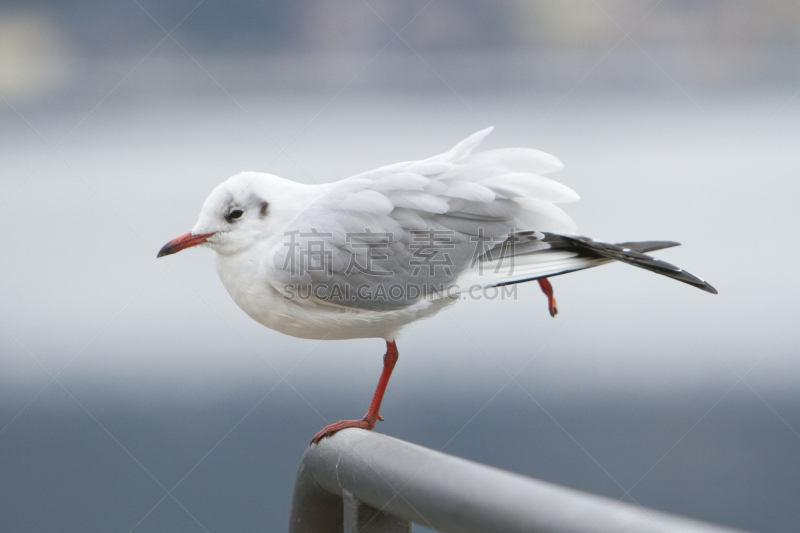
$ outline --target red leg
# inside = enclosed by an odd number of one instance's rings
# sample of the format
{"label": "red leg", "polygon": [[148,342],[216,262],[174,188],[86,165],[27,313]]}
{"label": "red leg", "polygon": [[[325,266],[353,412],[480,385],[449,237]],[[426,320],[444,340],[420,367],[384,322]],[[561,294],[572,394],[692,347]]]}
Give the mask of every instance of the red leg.
{"label": "red leg", "polygon": [[542,290],[548,299],[548,303],[549,311],[552,317],[555,317],[558,312],[556,301],[553,293],[553,289],[548,279],[545,277],[537,280]]}
{"label": "red leg", "polygon": [[383,397],[392,372],[398,358],[398,353],[395,341],[387,341],[387,351],[383,358],[384,364],[382,372],[371,403],[365,416],[360,420],[347,420],[338,422],[327,426],[317,433],[311,441],[312,444],[317,443],[324,438],[333,435],[334,433],[347,428],[360,428],[369,430],[373,429],[377,421],[383,421],[379,413]]}

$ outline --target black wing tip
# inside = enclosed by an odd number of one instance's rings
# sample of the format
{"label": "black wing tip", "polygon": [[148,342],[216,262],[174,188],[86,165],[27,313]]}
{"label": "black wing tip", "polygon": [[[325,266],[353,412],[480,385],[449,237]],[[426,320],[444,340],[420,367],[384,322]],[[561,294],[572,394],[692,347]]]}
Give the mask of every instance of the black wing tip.
{"label": "black wing tip", "polygon": [[702,286],[698,287],[711,294],[718,294],[718,290],[714,287],[706,282],[704,282]]}
{"label": "black wing tip", "polygon": [[704,280],[688,272],[682,270],[679,276],[672,276],[665,274],[667,276],[702,290],[711,294],[718,294],[717,289]]}
{"label": "black wing tip", "polygon": [[[674,270],[668,269],[664,269],[648,268],[648,266],[640,266],[643,268],[687,284],[712,294],[718,294],[717,289],[704,280],[682,269],[678,268]],[[656,259],[655,261],[663,266],[672,267],[674,266],[670,264]]]}
{"label": "black wing tip", "polygon": [[702,279],[676,266],[646,254],[649,252],[679,246],[680,243],[673,241],[658,241],[626,242],[614,244],[604,243],[580,236],[574,235],[569,236],[545,233],[545,240],[552,243],[565,242],[580,252],[616,260],[623,262],[657,273],[698,288],[712,294],[718,294],[717,289]]}
{"label": "black wing tip", "polygon": [[629,249],[640,253],[644,253],[680,246],[681,243],[673,241],[645,241],[643,242],[624,242],[615,244],[618,248]]}

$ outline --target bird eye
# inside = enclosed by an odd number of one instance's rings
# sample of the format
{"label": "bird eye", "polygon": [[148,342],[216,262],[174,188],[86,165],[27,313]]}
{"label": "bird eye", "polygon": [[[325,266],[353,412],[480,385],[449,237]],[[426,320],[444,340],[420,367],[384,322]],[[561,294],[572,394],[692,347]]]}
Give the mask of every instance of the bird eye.
{"label": "bird eye", "polygon": [[240,209],[234,209],[225,217],[229,220],[234,220],[239,219],[243,215],[244,211]]}

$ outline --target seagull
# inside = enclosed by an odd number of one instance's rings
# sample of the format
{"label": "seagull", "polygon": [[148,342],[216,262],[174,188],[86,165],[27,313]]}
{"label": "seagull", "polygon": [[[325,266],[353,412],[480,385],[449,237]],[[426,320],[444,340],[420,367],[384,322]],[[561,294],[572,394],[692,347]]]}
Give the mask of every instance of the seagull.
{"label": "seagull", "polygon": [[549,277],[619,261],[663,275],[715,294],[717,290],[705,281],[673,265],[650,256],[648,252],[679,245],[671,241],[604,243],[580,236],[572,219],[555,204],[579,200],[571,188],[543,175],[562,169],[562,163],[552,155],[530,148],[476,149],[493,127],[476,132],[446,152],[426,159],[391,164],[328,184],[301,184],[266,173],[242,172],[219,184],[208,196],[191,231],[165,244],[156,257],[166,256],[201,244],[216,251],[216,269],[224,286],[239,307],[260,324],[291,336],[310,339],[382,338],[386,344],[382,373],[366,415],[360,420],[345,420],[326,426],[313,437],[312,444],[348,427],[371,429],[382,419],[379,408],[398,357],[396,337],[405,326],[434,314],[477,291],[536,280],[547,297],[549,313],[554,317],[558,310]]}

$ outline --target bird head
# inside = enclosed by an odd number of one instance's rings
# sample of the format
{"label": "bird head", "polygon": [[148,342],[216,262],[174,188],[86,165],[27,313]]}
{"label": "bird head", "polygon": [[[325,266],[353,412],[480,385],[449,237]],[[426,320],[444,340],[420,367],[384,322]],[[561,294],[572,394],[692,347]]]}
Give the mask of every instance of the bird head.
{"label": "bird head", "polygon": [[[245,172],[234,176],[217,186],[205,200],[197,221],[190,232],[180,236],[164,245],[158,253],[157,257],[173,254],[187,248],[199,245],[208,245],[217,252],[225,255],[234,254],[248,248],[269,231],[267,220],[271,212],[270,203],[267,199],[273,181],[286,182],[272,175],[251,172]],[[275,188],[280,192],[280,186]]]}

